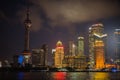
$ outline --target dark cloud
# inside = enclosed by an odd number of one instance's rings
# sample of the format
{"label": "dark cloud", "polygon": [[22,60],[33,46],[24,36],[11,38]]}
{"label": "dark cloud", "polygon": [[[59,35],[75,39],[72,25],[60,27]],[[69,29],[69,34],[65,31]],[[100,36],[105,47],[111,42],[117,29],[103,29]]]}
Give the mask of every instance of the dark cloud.
{"label": "dark cloud", "polygon": [[120,14],[119,11],[119,6],[118,8],[119,4],[115,0],[111,1],[105,0],[94,0],[90,1],[86,0],[73,0],[75,1],[71,0],[50,0],[52,1],[46,0],[30,0],[34,5],[38,6],[42,6],[42,8],[43,8],[45,12],[47,17],[51,20],[50,25],[54,27],[54,26],[61,25],[65,25],[73,23],[77,23],[82,22],[94,20],[104,18],[111,17],[111,16]]}
{"label": "dark cloud", "polygon": [[[92,1],[84,0],[49,0],[26,0],[31,4],[30,7],[31,15],[30,13],[30,18],[32,21],[32,25],[34,26],[30,28],[34,31],[37,31],[44,27],[43,23],[48,25],[49,26],[53,28],[56,27],[66,27],[68,28],[72,26],[74,27],[74,23],[81,23],[89,21],[92,21],[104,18],[107,18],[113,16],[118,15],[120,14],[119,7],[119,2],[116,0],[90,0]],[[17,15],[22,24],[25,19],[25,14],[26,6],[24,5],[20,5],[23,7],[20,9],[18,9]],[[0,12],[0,19],[2,19],[8,21],[8,19],[5,14],[1,11]],[[12,23],[19,23],[15,21],[17,20],[12,19],[10,20],[14,22]],[[74,29],[70,28],[73,30],[76,30]],[[44,13],[44,15],[41,14]],[[45,17],[42,17],[43,16]]]}
{"label": "dark cloud", "polygon": [[0,20],[4,20],[4,21],[8,22],[8,18],[7,17],[3,11],[0,11]]}

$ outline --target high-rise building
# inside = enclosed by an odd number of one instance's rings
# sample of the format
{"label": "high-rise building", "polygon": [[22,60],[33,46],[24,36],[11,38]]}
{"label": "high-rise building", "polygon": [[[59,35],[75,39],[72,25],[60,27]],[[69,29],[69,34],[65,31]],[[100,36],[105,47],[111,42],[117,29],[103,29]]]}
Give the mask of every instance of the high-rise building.
{"label": "high-rise building", "polygon": [[41,48],[37,49],[32,49],[32,64],[36,66],[45,66],[43,67],[47,66],[47,58],[48,48],[46,44],[43,44]]}
{"label": "high-rise building", "polygon": [[47,61],[48,49],[48,45],[47,44],[43,44],[41,48],[43,50],[43,54],[44,66],[47,66],[48,65]]}
{"label": "high-rise building", "polygon": [[115,47],[116,45],[115,50],[115,60],[116,64],[119,64],[120,66],[120,29],[115,29],[115,33],[114,31],[115,37]]}
{"label": "high-rise building", "polygon": [[43,54],[43,50],[41,49],[32,49],[32,65],[37,66],[43,66],[44,64],[44,60],[43,57],[44,59]]}
{"label": "high-rise building", "polygon": [[76,52],[76,46],[73,41],[69,41],[69,55],[71,56],[75,56]]}
{"label": "high-rise building", "polygon": [[104,39],[107,35],[108,34],[104,34],[104,29],[103,24],[96,24],[92,25],[89,29],[89,52],[90,56],[89,54],[90,60],[90,68],[93,68],[100,69],[105,67],[105,51],[104,47],[105,49],[105,44]]}
{"label": "high-rise building", "polygon": [[54,66],[58,68],[61,68],[63,63],[64,55],[64,49],[63,45],[61,41],[58,41],[56,45],[56,50],[54,56]]}
{"label": "high-rise building", "polygon": [[54,66],[55,62],[55,55],[56,49],[52,49],[52,63],[53,61],[52,66]]}
{"label": "high-rise building", "polygon": [[94,46],[95,50],[95,68],[97,69],[101,69],[105,67],[105,57],[104,53],[105,55],[104,48],[104,44],[103,40],[96,40],[95,43],[95,48]]}
{"label": "high-rise building", "polygon": [[78,37],[78,41],[77,52],[77,56],[83,56],[84,54],[84,37]]}
{"label": "high-rise building", "polygon": [[29,8],[27,8],[26,20],[24,21],[25,27],[25,35],[24,48],[23,54],[24,58],[24,64],[31,64],[31,54],[29,46],[29,34],[31,26],[31,24],[32,24],[30,19],[29,18],[29,13],[30,15]]}

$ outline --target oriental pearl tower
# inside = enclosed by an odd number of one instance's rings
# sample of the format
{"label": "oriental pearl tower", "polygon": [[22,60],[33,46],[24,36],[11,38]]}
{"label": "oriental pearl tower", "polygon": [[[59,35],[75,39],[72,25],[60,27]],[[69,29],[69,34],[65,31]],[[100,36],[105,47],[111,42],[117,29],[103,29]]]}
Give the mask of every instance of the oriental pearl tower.
{"label": "oriental pearl tower", "polygon": [[31,64],[31,54],[29,46],[29,36],[30,30],[32,23],[30,19],[29,20],[29,16],[30,12],[28,7],[27,9],[26,18],[24,22],[25,28],[25,35],[24,48],[23,55],[24,59],[23,63],[26,64]]}

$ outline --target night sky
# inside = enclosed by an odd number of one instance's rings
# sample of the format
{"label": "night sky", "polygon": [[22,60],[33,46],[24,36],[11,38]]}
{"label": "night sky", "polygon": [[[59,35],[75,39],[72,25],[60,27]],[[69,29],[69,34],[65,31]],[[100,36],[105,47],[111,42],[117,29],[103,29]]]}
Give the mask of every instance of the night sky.
{"label": "night sky", "polygon": [[0,3],[0,38],[0,61],[4,60],[5,59],[12,60],[12,56],[16,54],[21,54],[24,49],[24,21],[26,18],[26,9],[28,4],[30,8],[30,18],[32,22],[32,25],[30,35],[30,47],[31,49],[36,48],[40,48],[44,43],[49,45],[48,46],[49,50],[49,56],[51,53],[51,49],[56,47],[56,43],[59,39],[60,40],[62,41],[64,46],[67,47],[69,41],[73,40],[75,42],[77,41],[77,37],[80,36],[84,36],[85,38],[85,54],[88,54],[88,29],[92,24],[99,23],[103,23],[105,32],[106,33],[108,34],[107,45],[107,52],[108,56],[110,56],[114,55],[114,37],[113,33],[115,28],[120,28],[120,1],[118,0],[69,0],[1,0]]}

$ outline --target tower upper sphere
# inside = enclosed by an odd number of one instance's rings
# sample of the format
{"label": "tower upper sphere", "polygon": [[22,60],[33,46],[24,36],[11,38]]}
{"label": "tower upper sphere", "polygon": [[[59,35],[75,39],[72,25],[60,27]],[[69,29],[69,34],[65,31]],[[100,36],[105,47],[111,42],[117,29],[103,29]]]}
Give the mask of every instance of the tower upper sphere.
{"label": "tower upper sphere", "polygon": [[32,25],[32,23],[30,19],[29,18],[30,12],[29,7],[27,8],[26,19],[24,23],[25,24],[25,28],[30,28]]}

